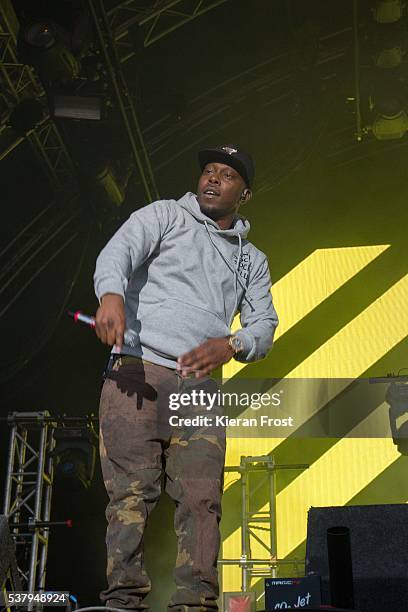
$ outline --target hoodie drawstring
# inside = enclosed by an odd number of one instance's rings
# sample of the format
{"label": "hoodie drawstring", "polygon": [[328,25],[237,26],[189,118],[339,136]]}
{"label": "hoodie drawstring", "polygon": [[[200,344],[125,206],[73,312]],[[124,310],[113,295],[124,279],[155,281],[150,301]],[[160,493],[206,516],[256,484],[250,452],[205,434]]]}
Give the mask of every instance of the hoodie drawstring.
{"label": "hoodie drawstring", "polygon": [[238,234],[239,246],[237,261],[234,269],[229,261],[225,257],[222,252],[217,246],[212,238],[211,233],[208,227],[207,221],[204,221],[205,225],[210,241],[225,263],[234,275],[235,294],[234,307],[230,319],[228,326],[231,327],[237,309],[238,303],[238,281],[245,292],[246,290],[246,285],[241,279],[239,275],[239,269],[242,253],[242,239],[240,234]]}

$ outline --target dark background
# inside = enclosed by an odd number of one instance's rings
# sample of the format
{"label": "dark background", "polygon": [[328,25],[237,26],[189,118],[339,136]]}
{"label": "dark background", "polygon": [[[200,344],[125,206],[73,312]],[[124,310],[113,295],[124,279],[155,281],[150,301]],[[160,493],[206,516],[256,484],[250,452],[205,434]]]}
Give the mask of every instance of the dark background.
{"label": "dark background", "polygon": [[[177,198],[195,188],[199,173],[196,152],[203,147],[233,143],[251,152],[257,165],[253,199],[242,211],[251,222],[250,239],[268,255],[274,283],[317,248],[391,243],[387,256],[371,266],[352,287],[336,292],[330,301],[278,342],[270,358],[258,366],[249,366],[254,375],[283,376],[407,272],[407,139],[379,143],[369,134],[358,144],[355,135],[355,103],[346,99],[354,97],[353,13],[350,1],[312,1],[229,0],[145,49],[125,65],[125,74],[132,92],[161,198]],[[95,260],[105,242],[134,209],[147,204],[137,173],[134,168],[123,207],[101,212],[83,191],[78,235],[74,242],[38,275],[1,318],[2,342],[2,416],[11,411],[49,410],[52,414],[84,415],[97,412],[101,375],[109,352],[86,327],[76,326],[64,313],[69,307],[93,314],[98,306],[91,283]],[[81,604],[97,603],[99,589],[104,587],[105,552],[104,543],[106,497],[98,467],[90,490],[71,493],[61,480],[55,483],[52,512],[55,520],[73,518],[73,530],[55,529],[50,538],[47,585],[76,593]],[[7,244],[31,218],[55,199],[55,194],[26,142],[0,162],[2,243]],[[164,602],[171,589],[171,568],[175,554],[170,501],[164,496],[147,530],[147,563],[156,588],[150,599],[154,610],[164,609]],[[127,154],[128,145],[116,117],[95,135],[95,145],[89,131],[87,152],[114,157]],[[408,365],[406,339],[365,374],[382,374]],[[231,491],[225,499],[223,528],[225,536],[238,527],[237,494]],[[61,122],[60,126],[74,150],[82,127]],[[7,447],[7,426],[1,423],[3,466]],[[369,3],[360,2],[360,14],[369,21]],[[70,207],[70,201],[62,197],[53,206]],[[33,275],[39,266],[34,259],[28,271]],[[79,172],[86,162],[78,153]]]}

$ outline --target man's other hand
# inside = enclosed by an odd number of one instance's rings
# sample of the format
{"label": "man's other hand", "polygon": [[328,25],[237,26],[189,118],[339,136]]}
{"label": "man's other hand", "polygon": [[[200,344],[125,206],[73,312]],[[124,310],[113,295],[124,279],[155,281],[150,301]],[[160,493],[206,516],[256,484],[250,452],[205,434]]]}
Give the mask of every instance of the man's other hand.
{"label": "man's other hand", "polygon": [[187,353],[179,357],[177,361],[177,369],[184,377],[195,371],[195,378],[201,378],[220,366],[228,362],[233,357],[234,352],[229,343],[229,337],[213,338],[208,340],[199,346]]}
{"label": "man's other hand", "polygon": [[125,316],[124,301],[121,295],[107,293],[101,299],[101,304],[97,311],[95,318],[95,330],[97,335],[102,342],[111,346],[116,345],[120,351],[123,346],[125,326]]}

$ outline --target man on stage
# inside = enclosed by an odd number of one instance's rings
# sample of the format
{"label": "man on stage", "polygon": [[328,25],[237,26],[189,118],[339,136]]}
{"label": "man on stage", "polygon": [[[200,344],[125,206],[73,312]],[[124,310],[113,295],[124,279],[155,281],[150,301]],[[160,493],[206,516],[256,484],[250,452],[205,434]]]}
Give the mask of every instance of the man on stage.
{"label": "man on stage", "polygon": [[[116,346],[102,391],[100,407],[100,453],[105,486],[110,499],[107,509],[108,588],[100,595],[107,606],[135,610],[147,610],[143,600],[152,587],[143,564],[143,535],[148,517],[160,497],[161,477],[164,471],[166,492],[175,500],[175,529],[178,540],[178,551],[174,575],[177,588],[168,606],[169,612],[217,611],[218,586],[217,559],[220,544],[219,529],[225,448],[225,432],[201,429],[186,433],[169,426],[169,395],[212,384],[210,372],[234,358],[245,363],[264,358],[271,347],[278,320],[272,302],[267,257],[246,239],[249,229],[249,222],[238,214],[239,207],[250,200],[255,169],[251,157],[233,145],[199,152],[201,172],[196,195],[189,192],[178,200],[160,200],[138,210],[120,228],[98,256],[94,278],[96,294],[101,303],[96,315],[96,333],[102,342]],[[238,311],[242,328],[231,336],[231,324]]]}

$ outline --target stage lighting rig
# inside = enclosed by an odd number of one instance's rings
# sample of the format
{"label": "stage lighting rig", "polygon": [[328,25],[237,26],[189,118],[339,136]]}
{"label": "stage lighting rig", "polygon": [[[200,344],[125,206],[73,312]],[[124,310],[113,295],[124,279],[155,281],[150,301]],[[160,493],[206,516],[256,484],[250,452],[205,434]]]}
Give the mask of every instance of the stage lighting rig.
{"label": "stage lighting rig", "polygon": [[20,25],[18,37],[18,45],[19,55],[22,62],[32,66],[37,70],[45,87],[70,83],[79,76],[81,67],[81,59],[86,53],[92,39],[92,29],[90,25],[89,11],[84,0],[61,0],[57,2],[49,0],[40,0],[36,2],[30,2],[26,0],[16,0],[16,10]]}
{"label": "stage lighting rig", "polygon": [[51,22],[44,21],[42,22],[34,23],[26,28],[24,38],[27,44],[40,49],[47,49],[52,47],[56,42],[56,26]]}
{"label": "stage lighting rig", "polygon": [[404,93],[404,85],[397,80],[392,78],[379,78],[373,87],[373,93],[370,97],[370,110],[373,112],[374,118],[371,129],[375,137],[379,140],[389,140],[402,138],[408,130],[407,97]]}
{"label": "stage lighting rig", "polygon": [[391,69],[401,65],[405,53],[402,47],[397,44],[390,43],[390,44],[379,51],[375,55],[375,64],[378,68]]}
{"label": "stage lighting rig", "polygon": [[70,95],[56,94],[51,97],[51,109],[53,116],[57,118],[80,119],[95,121],[101,120],[106,114],[107,104],[101,96],[90,96]]}
{"label": "stage lighting rig", "polygon": [[405,23],[396,23],[387,25],[373,24],[375,26],[372,30],[373,46],[372,56],[376,67],[380,69],[391,70],[399,67],[403,63],[404,57],[407,51],[407,37],[408,31]]}
{"label": "stage lighting rig", "polygon": [[402,381],[397,379],[389,385],[386,394],[386,400],[390,407],[389,412],[390,424],[393,441],[402,455],[408,455],[408,382],[405,376],[405,380],[401,377]]}
{"label": "stage lighting rig", "polygon": [[408,30],[405,15],[405,4],[398,0],[381,0],[374,3],[371,14],[367,13],[365,26],[361,27],[362,14],[358,14],[358,1],[354,0],[355,75],[357,139],[361,141],[363,134],[372,134],[378,140],[391,140],[403,138],[408,131],[408,76],[405,58],[407,51]]}
{"label": "stage lighting rig", "polygon": [[119,180],[117,171],[111,163],[107,163],[102,166],[94,173],[91,185],[91,188],[97,201],[98,201],[103,205],[120,207],[125,199],[125,184]]}
{"label": "stage lighting rig", "polygon": [[112,104],[106,70],[101,61],[99,51],[93,50],[81,59],[81,71],[77,79],[65,87],[52,87],[48,92],[48,100],[51,113],[56,118],[65,119],[99,121],[106,120],[108,116],[108,109]]}
{"label": "stage lighting rig", "polygon": [[401,372],[408,369],[408,368],[401,368],[397,374],[390,373],[383,377],[374,377],[369,379],[370,384],[388,384],[385,394],[385,399],[389,406],[389,423],[393,442],[397,447],[398,451],[403,455],[408,456],[408,375],[401,375]]}
{"label": "stage lighting rig", "polygon": [[371,128],[374,135],[378,140],[390,140],[402,138],[408,131],[408,116],[406,110],[400,110],[399,112],[387,114],[378,115],[374,121]]}
{"label": "stage lighting rig", "polygon": [[19,53],[21,60],[25,63],[34,67],[37,71],[43,84],[47,87],[57,84],[65,84],[70,82],[79,76],[80,65],[79,61],[61,39],[59,34],[60,30],[56,23],[51,20],[32,23],[22,28],[19,33],[18,44]]}
{"label": "stage lighting rig", "polygon": [[388,24],[393,23],[397,21],[402,18],[404,7],[402,0],[377,0],[374,5],[373,10],[373,16],[375,20],[379,23],[384,24]]}
{"label": "stage lighting rig", "polygon": [[54,437],[56,444],[54,451],[52,453],[56,461],[56,476],[63,479],[73,485],[80,483],[86,490],[90,487],[94,474],[96,452],[97,436],[93,428],[88,425],[83,427],[67,426],[57,428],[54,433]]}

